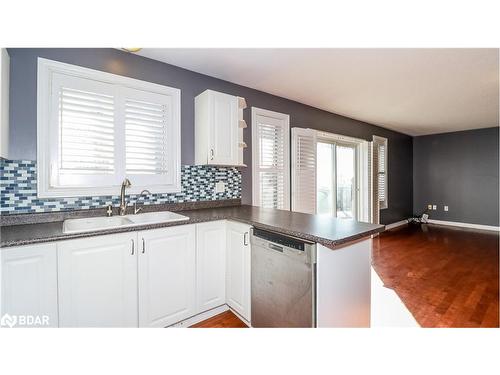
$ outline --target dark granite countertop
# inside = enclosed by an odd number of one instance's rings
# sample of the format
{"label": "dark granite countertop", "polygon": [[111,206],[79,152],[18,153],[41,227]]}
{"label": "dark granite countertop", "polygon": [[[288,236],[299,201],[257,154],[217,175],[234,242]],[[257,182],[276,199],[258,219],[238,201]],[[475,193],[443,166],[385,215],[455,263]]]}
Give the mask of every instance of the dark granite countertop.
{"label": "dark granite countertop", "polygon": [[0,246],[7,247],[69,239],[89,237],[108,234],[152,229],[178,225],[182,225],[226,219],[246,223],[265,230],[269,230],[319,243],[330,248],[380,232],[384,230],[384,226],[342,219],[293,212],[281,210],[269,209],[245,205],[238,206],[198,209],[179,211],[184,215],[190,217],[189,221],[156,224],[81,233],[64,234],[62,230],[63,222],[59,221],[33,224],[29,224],[2,226]]}

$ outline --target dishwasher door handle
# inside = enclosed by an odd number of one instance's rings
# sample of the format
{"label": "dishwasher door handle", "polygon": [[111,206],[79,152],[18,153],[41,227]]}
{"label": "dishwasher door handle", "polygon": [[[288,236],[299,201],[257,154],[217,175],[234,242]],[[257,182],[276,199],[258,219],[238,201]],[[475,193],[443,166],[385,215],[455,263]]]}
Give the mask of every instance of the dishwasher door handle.
{"label": "dishwasher door handle", "polygon": [[283,247],[276,245],[272,243],[268,243],[268,247],[271,249],[276,251],[283,252]]}

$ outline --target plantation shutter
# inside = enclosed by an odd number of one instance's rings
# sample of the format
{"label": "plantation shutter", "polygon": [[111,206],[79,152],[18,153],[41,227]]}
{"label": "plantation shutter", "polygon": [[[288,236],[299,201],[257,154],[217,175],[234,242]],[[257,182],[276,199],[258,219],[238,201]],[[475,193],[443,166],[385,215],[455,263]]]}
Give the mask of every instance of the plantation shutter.
{"label": "plantation shutter", "polygon": [[172,117],[171,102],[169,96],[127,88],[124,92],[125,152],[125,169],[127,177],[131,179],[140,178],[144,183],[155,184],[170,183],[173,176],[172,172],[174,167],[170,155],[170,149],[177,149],[178,145],[173,143],[172,125]]}
{"label": "plantation shutter", "polygon": [[316,131],[310,129],[296,128],[292,128],[292,211],[314,214],[316,211],[316,157],[317,153],[316,148]]}
{"label": "plantation shutter", "polygon": [[378,145],[378,175],[379,197],[379,202],[384,205],[386,201],[386,184],[385,161],[385,145]]}
{"label": "plantation shutter", "polygon": [[288,210],[290,206],[289,201],[289,125],[288,116],[274,112],[253,108],[252,114],[253,118],[253,126],[252,131],[253,141],[253,167],[254,179],[253,204],[266,208],[275,208]]}
{"label": "plantation shutter", "polygon": [[387,171],[387,139],[382,137],[374,136],[373,139],[373,173],[374,195],[374,199],[378,204],[378,209],[384,209],[388,207],[388,194]]}
{"label": "plantation shutter", "polygon": [[370,151],[371,159],[370,163],[371,189],[371,194],[372,200],[371,198],[372,208],[372,220],[371,222],[375,224],[379,224],[380,220],[380,215],[379,211],[380,207],[379,203],[378,182],[378,154],[375,150],[374,142],[370,142]]}
{"label": "plantation shutter", "polygon": [[104,186],[116,182],[117,165],[116,154],[116,99],[115,90],[112,85],[81,78],[54,74],[52,89],[52,115],[58,126],[54,128],[54,136],[58,141],[57,148],[51,151],[54,157],[51,166],[51,184],[55,186]]}

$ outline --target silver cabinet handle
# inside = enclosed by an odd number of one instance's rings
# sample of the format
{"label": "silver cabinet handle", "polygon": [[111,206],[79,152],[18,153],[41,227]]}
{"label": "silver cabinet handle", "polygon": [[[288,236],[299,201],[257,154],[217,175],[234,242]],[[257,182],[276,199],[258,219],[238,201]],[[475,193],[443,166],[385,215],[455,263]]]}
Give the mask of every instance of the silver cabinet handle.
{"label": "silver cabinet handle", "polygon": [[135,243],[133,239],[131,239],[132,248],[131,253],[131,255],[134,255],[135,249]]}
{"label": "silver cabinet handle", "polygon": [[144,255],[145,251],[145,240],[146,239],[142,238],[142,252]]}
{"label": "silver cabinet handle", "polygon": [[210,160],[213,160],[214,158],[214,150],[212,149],[210,149]]}
{"label": "silver cabinet handle", "polygon": [[247,246],[248,244],[248,234],[250,233],[246,232],[244,234],[244,246]]}

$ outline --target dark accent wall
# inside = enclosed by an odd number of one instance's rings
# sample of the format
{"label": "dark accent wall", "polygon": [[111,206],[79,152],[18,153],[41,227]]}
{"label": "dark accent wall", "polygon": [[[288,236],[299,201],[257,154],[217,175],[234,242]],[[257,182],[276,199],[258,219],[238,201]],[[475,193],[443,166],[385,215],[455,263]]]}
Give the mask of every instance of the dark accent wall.
{"label": "dark accent wall", "polygon": [[[488,128],[483,129],[457,132],[415,137],[413,141],[414,199],[414,210],[418,213],[426,209],[428,204],[437,204],[437,210],[428,211],[431,219],[499,226],[499,128]],[[449,212],[444,212],[444,205],[449,205]]]}
{"label": "dark accent wall", "polygon": [[389,185],[389,208],[381,211],[381,223],[390,223],[401,220],[409,216],[412,211],[412,137],[363,122],[348,118],[256,90],[129,53],[113,49],[8,49],[11,59],[10,94],[10,159],[36,159],[36,92],[37,58],[41,57],[174,87],[181,89],[182,155],[182,164],[194,164],[194,97],[208,88],[234,95],[245,97],[249,108],[244,111],[244,117],[249,127],[245,132],[245,141],[249,147],[245,150],[244,161],[249,167],[242,169],[242,201],[247,204],[251,203],[251,130],[250,107],[253,106],[289,114],[291,127],[307,127],[370,140],[375,134],[389,139],[388,181]]}

